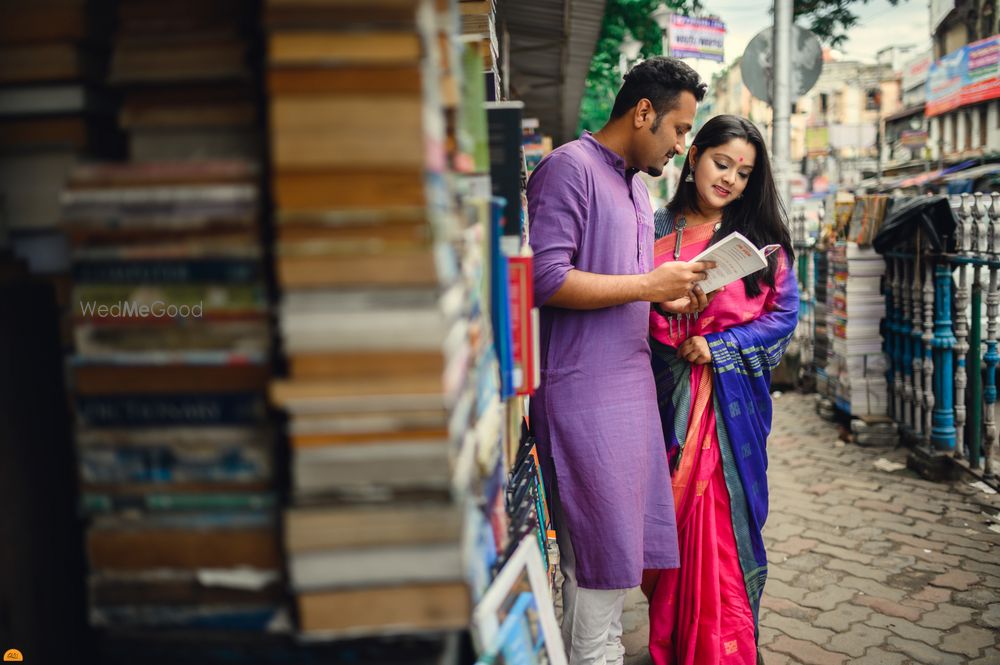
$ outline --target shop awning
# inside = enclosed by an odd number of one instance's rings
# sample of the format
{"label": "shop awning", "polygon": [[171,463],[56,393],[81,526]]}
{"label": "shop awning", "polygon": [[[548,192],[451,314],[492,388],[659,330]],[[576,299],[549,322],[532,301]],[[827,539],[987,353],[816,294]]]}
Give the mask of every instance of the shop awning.
{"label": "shop awning", "polygon": [[941,179],[947,182],[951,182],[961,180],[975,180],[982,177],[996,173],[1000,173],[1000,163],[993,163],[989,164],[985,164],[946,175]]}
{"label": "shop awning", "polygon": [[883,118],[886,123],[909,117],[919,113],[923,114],[925,106],[922,102],[921,104],[908,107],[898,111]]}
{"label": "shop awning", "polygon": [[538,117],[542,132],[553,137],[554,144],[559,145],[575,138],[586,78],[599,34],[606,4],[605,0],[505,0],[497,5],[505,20],[509,34],[509,76],[512,98],[524,101],[524,117]]}
{"label": "shop awning", "polygon": [[910,187],[918,187],[924,184],[931,182],[948,175],[957,173],[976,165],[976,160],[967,160],[967,161],[942,169],[916,175],[901,181],[896,186],[901,188]]}

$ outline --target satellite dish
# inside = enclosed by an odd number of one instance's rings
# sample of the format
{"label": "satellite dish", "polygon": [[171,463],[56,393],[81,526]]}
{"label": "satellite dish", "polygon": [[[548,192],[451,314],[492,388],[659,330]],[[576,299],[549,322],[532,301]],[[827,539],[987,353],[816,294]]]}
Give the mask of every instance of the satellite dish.
{"label": "satellite dish", "polygon": [[[792,24],[791,69],[791,98],[793,102],[814,86],[822,69],[822,49],[819,40],[813,32]],[[765,28],[752,39],[745,50],[741,63],[741,70],[743,81],[754,97],[770,103],[772,99],[773,61],[772,28]]]}

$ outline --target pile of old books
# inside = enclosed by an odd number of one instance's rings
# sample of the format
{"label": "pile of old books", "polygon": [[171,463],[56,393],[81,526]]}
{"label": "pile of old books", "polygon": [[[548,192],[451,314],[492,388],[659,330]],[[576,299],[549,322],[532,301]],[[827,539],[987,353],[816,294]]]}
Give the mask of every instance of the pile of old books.
{"label": "pile of old books", "polygon": [[828,314],[828,324],[832,333],[831,351],[826,370],[831,380],[836,376],[835,395],[838,408],[852,415],[886,415],[888,407],[887,366],[879,324],[885,315],[885,304],[882,289],[882,277],[885,272],[885,261],[871,248],[862,248],[857,243],[840,241],[829,250],[832,291]]}
{"label": "pile of old books", "polygon": [[343,3],[273,0],[266,6],[267,66],[276,239],[275,265],[280,294],[278,325],[288,376],[271,383],[271,402],[288,413],[293,505],[286,514],[284,542],[301,631],[314,636],[459,629],[469,622],[470,597],[461,560],[463,507],[452,499],[452,458],[468,427],[469,409],[457,406],[470,366],[469,287],[462,278],[455,241],[461,235],[446,150],[445,104],[458,104],[451,49],[453,29],[432,2]]}

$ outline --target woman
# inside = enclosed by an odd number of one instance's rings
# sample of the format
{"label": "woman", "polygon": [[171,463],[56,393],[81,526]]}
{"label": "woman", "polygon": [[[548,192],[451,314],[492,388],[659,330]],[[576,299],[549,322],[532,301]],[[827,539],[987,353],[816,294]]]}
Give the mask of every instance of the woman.
{"label": "woman", "polygon": [[[642,587],[650,601],[650,652],[655,665],[700,665],[757,662],[757,614],[767,566],[761,533],[767,511],[766,442],[771,420],[770,371],[776,366],[796,327],[799,297],[792,267],[793,253],[763,139],[752,122],[726,114],[709,120],[695,138],[681,173],[679,190],[665,209],[658,212],[654,261],[687,260],[736,230],[756,245],[780,244],[782,249],[770,255],[768,268],[723,287],[696,317],[674,317],[657,306],[651,314],[651,343],[661,416],[671,469],[681,563],[679,570],[646,571]],[[690,298],[689,308],[705,305],[704,295]],[[677,301],[663,306],[678,312]]]}

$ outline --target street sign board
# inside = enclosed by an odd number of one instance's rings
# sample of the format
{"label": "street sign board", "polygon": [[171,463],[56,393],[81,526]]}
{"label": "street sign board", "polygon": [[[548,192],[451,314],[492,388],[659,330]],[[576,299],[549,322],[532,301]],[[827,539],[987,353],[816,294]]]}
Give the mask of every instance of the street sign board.
{"label": "street sign board", "polygon": [[[795,100],[813,87],[818,79],[822,68],[822,49],[818,38],[809,30],[793,25],[792,30],[791,63],[791,102]],[[773,59],[772,28],[765,28],[754,37],[746,48],[741,63],[741,70],[743,81],[754,97],[772,103]]]}
{"label": "street sign board", "polygon": [[725,24],[718,18],[700,18],[674,14],[670,16],[669,31],[669,41],[670,55],[677,58],[699,58],[719,62],[723,62],[723,47],[726,30]]}

